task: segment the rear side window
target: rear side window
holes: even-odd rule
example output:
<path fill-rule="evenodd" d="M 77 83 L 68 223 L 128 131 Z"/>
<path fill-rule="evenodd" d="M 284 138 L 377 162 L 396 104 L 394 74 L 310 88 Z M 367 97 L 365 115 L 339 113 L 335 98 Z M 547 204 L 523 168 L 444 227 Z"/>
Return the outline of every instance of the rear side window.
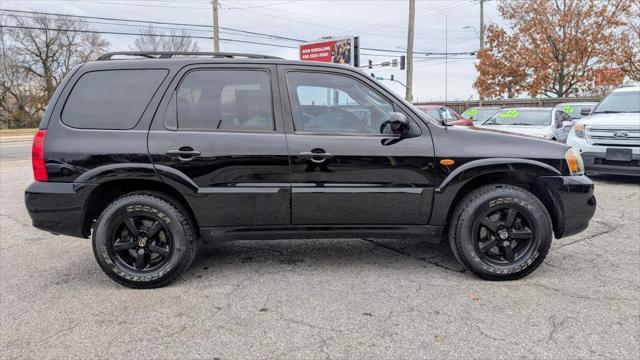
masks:
<path fill-rule="evenodd" d="M 197 70 L 188 73 L 183 80 L 177 90 L 177 126 L 179 130 L 232 131 L 274 131 L 274 126 L 270 80 L 269 72 L 259 70 Z"/>
<path fill-rule="evenodd" d="M 163 69 L 136 69 L 134 70 L 110 70 L 89 72 L 82 75 L 73 88 L 64 107 L 61 117 L 63 123 L 74 128 L 93 129 L 131 129 L 136 125 L 149 102 L 168 72 Z"/>

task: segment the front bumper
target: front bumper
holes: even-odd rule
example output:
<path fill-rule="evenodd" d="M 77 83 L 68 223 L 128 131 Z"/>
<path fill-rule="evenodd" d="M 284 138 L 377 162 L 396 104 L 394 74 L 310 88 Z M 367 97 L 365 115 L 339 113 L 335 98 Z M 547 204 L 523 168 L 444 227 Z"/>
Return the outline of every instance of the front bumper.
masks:
<path fill-rule="evenodd" d="M 33 227 L 56 234 L 60 234 L 78 237 L 86 237 L 83 228 L 84 209 L 87 198 L 96 185 L 90 184 L 58 183 L 54 182 L 32 182 L 25 191 L 25 204 L 32 221 Z"/>
<path fill-rule="evenodd" d="M 631 150 L 632 156 L 631 161 L 617 161 L 607 159 L 606 154 L 607 147 L 616 148 L 621 148 L 613 145 L 609 146 L 590 145 L 585 139 L 576 137 L 572 130 L 567 140 L 567 144 L 581 153 L 584 163 L 586 172 L 591 175 L 604 174 L 635 176 L 640 176 L 640 147 L 623 147 Z"/>
<path fill-rule="evenodd" d="M 640 176 L 640 154 L 632 154 L 632 161 L 614 161 L 606 159 L 606 152 L 583 152 L 582 156 L 585 166 L 585 171 L 589 174 L 607 174 L 633 176 Z"/>
<path fill-rule="evenodd" d="M 554 218 L 554 232 L 556 238 L 567 237 L 578 233 L 586 229 L 596 210 L 596 200 L 594 194 L 594 184 L 587 176 L 546 176 L 540 178 L 544 181 L 549 192 L 550 198 L 554 204 L 555 212 L 551 214 Z"/>

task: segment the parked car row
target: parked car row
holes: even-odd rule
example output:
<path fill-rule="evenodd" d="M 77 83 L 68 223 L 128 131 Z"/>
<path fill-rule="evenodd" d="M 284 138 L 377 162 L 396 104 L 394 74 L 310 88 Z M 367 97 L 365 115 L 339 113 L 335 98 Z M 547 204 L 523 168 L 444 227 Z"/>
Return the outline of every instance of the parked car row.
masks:
<path fill-rule="evenodd" d="M 623 87 L 615 90 L 601 102 L 573 102 L 561 103 L 553 107 L 539 108 L 527 107 L 502 108 L 494 106 L 486 106 L 472 107 L 459 114 L 447 106 L 429 105 L 418 106 L 426 115 L 447 125 L 470 126 L 530 136 L 567 143 L 582 154 L 587 172 L 591 174 L 603 173 L 640 176 L 640 87 Z"/>

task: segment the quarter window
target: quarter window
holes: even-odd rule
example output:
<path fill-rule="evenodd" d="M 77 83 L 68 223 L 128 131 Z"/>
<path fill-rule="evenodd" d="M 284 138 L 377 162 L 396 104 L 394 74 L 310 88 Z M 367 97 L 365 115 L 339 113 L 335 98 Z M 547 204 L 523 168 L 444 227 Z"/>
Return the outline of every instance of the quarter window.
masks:
<path fill-rule="evenodd" d="M 187 74 L 177 90 L 177 125 L 179 130 L 240 131 L 274 131 L 274 126 L 270 82 L 269 74 L 265 71 L 245 70 L 197 70 Z"/>
<path fill-rule="evenodd" d="M 149 102 L 168 72 L 163 69 L 144 69 L 142 70 L 113 70 L 95 71 L 86 73 L 78 80 L 70 94 L 61 115 L 62 122 L 71 127 L 87 129 L 108 129 L 112 130 L 133 128 L 138 122 Z"/>
<path fill-rule="evenodd" d="M 394 105 L 376 92 L 358 80 L 345 76 L 333 74 L 305 72 L 289 72 L 287 76 L 287 81 L 296 131 L 327 133 L 380 134 L 382 126 L 384 133 L 390 133 L 390 127 L 381 125 L 389 119 L 391 114 L 394 110 Z"/>

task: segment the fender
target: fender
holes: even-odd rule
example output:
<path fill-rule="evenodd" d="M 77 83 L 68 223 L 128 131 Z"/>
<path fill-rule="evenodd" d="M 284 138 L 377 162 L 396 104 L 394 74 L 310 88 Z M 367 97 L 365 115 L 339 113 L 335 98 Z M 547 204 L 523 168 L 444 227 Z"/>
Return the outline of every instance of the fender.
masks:
<path fill-rule="evenodd" d="M 536 177 L 543 176 L 556 176 L 561 175 L 560 171 L 552 166 L 541 161 L 517 158 L 489 158 L 474 160 L 464 164 L 452 171 L 440 184 L 435 190 L 433 205 L 433 209 L 448 209 L 445 211 L 432 211 L 432 216 L 429 223 L 432 225 L 445 225 L 448 214 L 454 200 L 463 186 L 479 176 L 495 173 L 501 173 L 505 172 L 514 173 L 522 173 Z"/>
<path fill-rule="evenodd" d="M 489 158 L 476 160 L 466 163 L 452 171 L 442 182 L 436 189 L 437 194 L 443 192 L 450 183 L 460 180 L 464 172 L 471 172 L 479 175 L 499 171 L 512 171 L 520 169 L 524 170 L 531 167 L 531 172 L 538 176 L 549 175 L 561 175 L 560 171 L 548 164 L 536 160 L 513 158 Z M 471 178 L 465 177 L 467 181 Z"/>
<path fill-rule="evenodd" d="M 151 163 L 115 163 L 96 167 L 85 172 L 78 176 L 73 182 L 77 184 L 80 183 L 100 184 L 115 180 L 124 180 L 128 179 L 137 180 L 154 180 L 161 181 Z"/>

